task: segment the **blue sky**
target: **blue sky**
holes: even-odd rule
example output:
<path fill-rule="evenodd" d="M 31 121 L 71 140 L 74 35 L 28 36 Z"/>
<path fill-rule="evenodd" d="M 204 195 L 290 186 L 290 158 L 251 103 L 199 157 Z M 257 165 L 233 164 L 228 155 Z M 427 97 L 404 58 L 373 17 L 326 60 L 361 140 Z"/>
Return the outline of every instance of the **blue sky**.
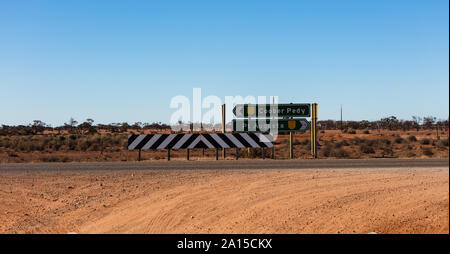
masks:
<path fill-rule="evenodd" d="M 202 88 L 202 96 L 215 95 L 223 99 L 227 96 L 279 96 L 279 102 L 319 102 L 319 119 L 339 119 L 339 104 L 343 104 L 345 120 L 373 120 L 393 115 L 401 119 L 409 119 L 414 115 L 425 116 L 432 115 L 446 120 L 449 116 L 449 1 L 169 1 L 24 1 L 0 1 L 0 124 L 26 124 L 38 119 L 55 126 L 67 122 L 71 116 L 80 122 L 92 117 L 97 123 L 128 122 L 169 122 L 170 116 L 175 110 L 169 108 L 170 99 L 178 94 L 192 98 L 192 88 Z"/>

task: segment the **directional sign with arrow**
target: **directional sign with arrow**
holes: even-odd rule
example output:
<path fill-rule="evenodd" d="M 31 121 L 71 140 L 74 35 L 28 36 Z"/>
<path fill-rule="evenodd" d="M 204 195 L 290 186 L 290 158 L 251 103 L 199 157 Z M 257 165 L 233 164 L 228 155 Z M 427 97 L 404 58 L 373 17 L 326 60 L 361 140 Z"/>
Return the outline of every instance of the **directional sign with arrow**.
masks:
<path fill-rule="evenodd" d="M 277 128 L 279 132 L 304 132 L 310 128 L 310 123 L 306 119 L 303 118 L 299 119 L 240 119 L 233 119 L 232 126 L 232 130 L 235 132 L 250 132 L 254 131 L 261 132 L 268 132 Z"/>
<path fill-rule="evenodd" d="M 238 118 L 247 118 L 249 117 L 254 118 L 259 117 L 259 118 L 282 117 L 310 117 L 310 104 L 237 104 L 233 110 L 234 115 Z"/>

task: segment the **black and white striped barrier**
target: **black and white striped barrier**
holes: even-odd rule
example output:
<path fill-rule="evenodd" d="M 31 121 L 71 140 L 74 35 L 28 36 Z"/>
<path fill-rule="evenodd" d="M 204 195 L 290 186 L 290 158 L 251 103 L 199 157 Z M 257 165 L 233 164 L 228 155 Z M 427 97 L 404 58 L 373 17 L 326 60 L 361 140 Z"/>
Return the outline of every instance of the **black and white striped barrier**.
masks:
<path fill-rule="evenodd" d="M 268 134 L 256 133 L 252 133 L 221 133 L 199 134 L 154 134 L 132 135 L 128 135 L 128 150 L 133 150 L 137 149 L 141 150 L 156 149 L 171 149 L 175 150 L 180 149 L 207 148 L 258 148 L 273 147 L 273 143 L 271 142 L 271 138 Z"/>

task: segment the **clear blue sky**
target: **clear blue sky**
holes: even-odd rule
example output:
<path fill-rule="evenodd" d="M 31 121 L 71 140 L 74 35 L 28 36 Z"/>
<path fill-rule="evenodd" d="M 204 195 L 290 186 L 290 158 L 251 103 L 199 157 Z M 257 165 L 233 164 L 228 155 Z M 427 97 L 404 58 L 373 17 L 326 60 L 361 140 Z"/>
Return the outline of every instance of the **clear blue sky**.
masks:
<path fill-rule="evenodd" d="M 449 114 L 449 6 L 447 0 L 411 1 L 184 1 L 29 1 L 9 0 L 0 2 L 0 124 L 26 124 L 38 119 L 55 126 L 67 122 L 71 116 L 80 122 L 92 117 L 97 123 L 128 122 L 168 122 L 173 109 L 168 108 L 171 98 L 176 95 L 192 96 L 192 87 L 202 88 L 203 96 L 216 95 L 223 99 L 226 95 L 279 96 L 279 102 L 319 102 L 319 119 L 339 119 L 339 105 L 343 104 L 345 120 L 373 120 L 392 115 L 406 120 L 415 115 L 447 119 Z"/>

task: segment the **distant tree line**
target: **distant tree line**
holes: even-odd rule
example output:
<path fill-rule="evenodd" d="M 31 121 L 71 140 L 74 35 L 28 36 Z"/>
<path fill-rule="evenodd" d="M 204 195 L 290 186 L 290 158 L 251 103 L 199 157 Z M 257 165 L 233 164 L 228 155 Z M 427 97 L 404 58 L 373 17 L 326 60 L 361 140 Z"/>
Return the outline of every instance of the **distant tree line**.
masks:
<path fill-rule="evenodd" d="M 99 124 L 95 125 L 93 119 L 89 118 L 85 121 L 80 123 L 71 117 L 68 122 L 61 126 L 53 127 L 40 120 L 35 120 L 31 123 L 27 125 L 20 125 L 14 126 L 0 125 L 0 135 L 33 135 L 42 134 L 46 131 L 56 132 L 58 135 L 63 132 L 73 134 L 97 134 L 101 130 L 111 133 L 126 133 L 130 131 L 134 131 L 139 132 L 145 130 L 171 130 L 170 126 L 161 122 L 147 123 L 137 122 L 133 124 L 128 124 L 127 122 L 106 124 Z M 449 120 L 437 120 L 435 116 L 423 117 L 413 116 L 411 120 L 403 120 L 397 119 L 395 115 L 375 121 L 369 121 L 365 120 L 359 121 L 348 121 L 324 120 L 318 121 L 320 130 L 362 130 L 366 129 L 371 130 L 402 130 L 407 131 L 411 130 L 440 129 L 449 129 Z M 205 124 L 202 127 L 218 127 Z"/>
<path fill-rule="evenodd" d="M 137 122 L 133 124 L 129 124 L 126 122 L 121 123 L 101 124 L 94 125 L 94 120 L 90 118 L 81 123 L 72 118 L 68 122 L 61 126 L 53 127 L 40 120 L 34 120 L 33 123 L 26 125 L 19 125 L 15 126 L 3 125 L 0 126 L 0 135 L 33 135 L 42 134 L 46 131 L 51 132 L 55 132 L 58 134 L 65 132 L 72 134 L 97 134 L 101 130 L 111 133 L 125 133 L 129 131 L 156 130 L 165 130 L 170 129 L 170 126 L 160 122 L 148 123 Z"/>
<path fill-rule="evenodd" d="M 411 120 L 403 120 L 399 119 L 394 116 L 390 116 L 376 121 L 369 121 L 365 120 L 359 121 L 343 121 L 327 120 L 317 121 L 320 125 L 319 128 L 323 130 L 330 130 L 335 129 L 348 130 L 346 129 L 361 130 L 365 129 L 374 130 L 380 129 L 391 130 L 402 130 L 407 131 L 411 130 L 432 129 L 449 129 L 449 120 L 439 120 L 435 117 L 430 116 L 426 117 L 413 116 Z"/>

